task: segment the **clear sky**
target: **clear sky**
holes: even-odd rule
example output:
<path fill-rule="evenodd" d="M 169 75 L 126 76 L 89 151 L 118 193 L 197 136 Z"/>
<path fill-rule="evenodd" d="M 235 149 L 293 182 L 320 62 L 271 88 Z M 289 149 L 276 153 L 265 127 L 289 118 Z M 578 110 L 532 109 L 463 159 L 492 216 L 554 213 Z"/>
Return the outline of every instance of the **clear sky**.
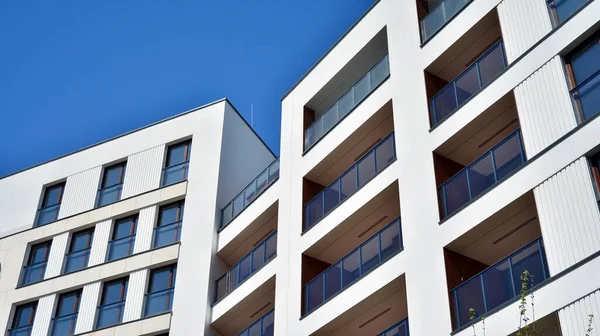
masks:
<path fill-rule="evenodd" d="M 0 177 L 221 98 L 227 96 L 246 119 L 250 120 L 250 105 L 254 105 L 254 128 L 275 153 L 279 153 L 281 98 L 301 77 L 370 6 L 373 0 L 105 0 L 0 1 Z"/>

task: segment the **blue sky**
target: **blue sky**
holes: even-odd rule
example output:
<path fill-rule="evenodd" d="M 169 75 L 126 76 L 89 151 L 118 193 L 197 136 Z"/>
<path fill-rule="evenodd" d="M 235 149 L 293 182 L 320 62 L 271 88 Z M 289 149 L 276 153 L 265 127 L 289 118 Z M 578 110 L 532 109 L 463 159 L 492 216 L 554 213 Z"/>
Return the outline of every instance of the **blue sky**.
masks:
<path fill-rule="evenodd" d="M 60 1 L 1 1 L 0 9 L 0 177 L 226 96 L 246 118 L 250 120 L 250 104 L 254 105 L 254 128 L 275 153 L 279 153 L 279 133 L 281 117 L 281 98 L 297 81 L 370 6 L 375 0 L 196 0 Z"/>

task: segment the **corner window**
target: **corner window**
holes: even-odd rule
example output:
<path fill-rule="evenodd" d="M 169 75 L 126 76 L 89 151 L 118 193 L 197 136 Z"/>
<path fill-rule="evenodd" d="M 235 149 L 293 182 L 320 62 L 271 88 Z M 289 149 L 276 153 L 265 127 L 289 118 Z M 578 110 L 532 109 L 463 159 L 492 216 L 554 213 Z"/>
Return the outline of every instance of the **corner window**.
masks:
<path fill-rule="evenodd" d="M 565 57 L 566 68 L 571 88 L 571 93 L 575 106 L 579 122 L 585 121 L 593 117 L 600 112 L 600 30 Z"/>
<path fill-rule="evenodd" d="M 52 241 L 49 241 L 38 244 L 32 246 L 25 266 L 24 267 L 22 276 L 21 281 L 21 286 L 26 285 L 34 283 L 43 280 L 46 268 Z"/>
<path fill-rule="evenodd" d="M 94 228 L 81 231 L 72 234 L 72 236 L 68 252 L 65 257 L 64 272 L 62 273 L 68 273 L 83 269 L 87 266 L 90 254 Z"/>
<path fill-rule="evenodd" d="M 162 175 L 161 186 L 164 186 L 176 183 L 187 179 L 191 144 L 191 140 L 168 146 L 165 164 Z"/>
<path fill-rule="evenodd" d="M 100 305 L 97 309 L 98 313 L 96 323 L 96 329 L 102 328 L 122 323 L 124 307 L 125 309 L 125 301 L 127 293 L 128 282 L 128 278 L 123 278 L 117 280 L 105 283 L 103 289 Z"/>
<path fill-rule="evenodd" d="M 154 230 L 153 248 L 157 248 L 171 244 L 180 241 L 181 230 L 184 207 L 184 201 L 181 201 L 163 206 L 159 210 L 157 226 Z"/>
<path fill-rule="evenodd" d="M 16 307 L 11 327 L 8 331 L 8 336 L 20 336 L 31 335 L 35 315 L 37 307 L 37 300 L 36 302 L 20 305 Z"/>
<path fill-rule="evenodd" d="M 171 311 L 174 292 L 174 288 L 177 265 L 171 265 L 169 266 L 157 269 L 151 271 L 147 293 L 145 297 L 145 304 L 144 317 L 150 316 L 166 312 Z"/>
<path fill-rule="evenodd" d="M 69 336 L 74 335 L 78 314 L 82 290 L 77 290 L 59 295 L 58 304 L 56 309 L 55 316 L 52 320 L 51 336 Z"/>
<path fill-rule="evenodd" d="M 40 206 L 37 213 L 36 222 L 36 226 L 41 226 L 52 222 L 58 219 L 59 212 L 64 192 L 65 183 L 63 182 L 45 188 Z"/>
<path fill-rule="evenodd" d="M 112 235 L 108 247 L 107 261 L 117 260 L 131 255 L 133 252 L 137 222 L 138 216 L 133 216 L 117 220 L 114 225 Z"/>
<path fill-rule="evenodd" d="M 98 191 L 96 205 L 98 207 L 110 204 L 119 201 L 121 197 L 121 193 L 123 184 L 126 165 L 126 162 L 122 162 L 106 168 L 104 170 L 102 181 L 100 187 Z"/>

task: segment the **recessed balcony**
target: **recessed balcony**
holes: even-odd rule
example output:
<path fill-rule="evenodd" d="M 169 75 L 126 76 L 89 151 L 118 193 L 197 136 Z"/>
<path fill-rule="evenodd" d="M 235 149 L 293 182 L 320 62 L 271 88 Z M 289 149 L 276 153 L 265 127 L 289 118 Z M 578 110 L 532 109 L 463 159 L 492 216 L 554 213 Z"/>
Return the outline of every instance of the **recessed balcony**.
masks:
<path fill-rule="evenodd" d="M 445 25 L 462 11 L 472 0 L 416 0 L 418 16 L 420 23 L 421 39 L 422 43 L 425 43 L 441 30 Z"/>

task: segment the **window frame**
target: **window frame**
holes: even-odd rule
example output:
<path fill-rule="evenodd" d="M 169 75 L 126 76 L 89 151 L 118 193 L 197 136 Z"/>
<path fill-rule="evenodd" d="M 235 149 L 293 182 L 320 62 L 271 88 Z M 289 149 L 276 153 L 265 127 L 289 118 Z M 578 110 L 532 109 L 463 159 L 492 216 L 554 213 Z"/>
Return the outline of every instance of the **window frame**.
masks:
<path fill-rule="evenodd" d="M 52 244 L 52 239 L 45 241 L 35 244 L 33 244 L 29 247 L 29 251 L 24 263 L 21 276 L 20 277 L 19 284 L 22 286 L 32 284 L 44 280 L 45 274 L 45 267 L 41 274 L 41 278 L 34 281 L 29 282 L 25 282 L 26 269 L 31 266 L 34 266 L 39 264 L 46 263 L 47 265 Z M 38 262 L 33 262 L 36 254 L 36 251 L 40 248 L 46 248 L 44 255 L 43 260 Z"/>
<path fill-rule="evenodd" d="M 127 296 L 129 279 L 129 276 L 124 277 L 109 281 L 103 283 L 98 305 L 96 309 L 97 310 L 96 319 L 94 323 L 94 330 L 96 330 L 121 324 L 123 320 L 124 308 Z M 100 309 L 106 306 L 113 305 L 118 303 L 117 310 L 117 319 L 118 321 L 112 324 L 99 325 L 100 319 Z M 107 289 L 111 286 L 116 284 L 120 285 L 119 298 L 120 300 L 108 303 L 106 302 L 107 296 Z"/>
<path fill-rule="evenodd" d="M 185 198 L 177 201 L 166 204 L 159 207 L 157 219 L 153 231 L 152 244 L 152 248 L 159 248 L 171 244 L 179 242 L 181 237 L 181 231 L 185 206 Z M 175 228 L 173 230 L 173 240 L 168 244 L 164 244 L 159 246 L 158 241 L 158 231 L 160 228 L 169 226 L 171 225 L 175 225 Z M 164 214 L 164 210 L 173 208 L 177 208 L 176 219 L 177 220 L 166 223 L 161 224 Z"/>
<path fill-rule="evenodd" d="M 57 319 L 72 316 L 78 315 L 81 303 L 82 290 L 81 288 L 69 292 L 61 293 L 58 297 L 56 306 L 55 311 L 53 315 L 51 328 L 50 335 L 54 336 L 55 325 L 54 322 Z M 76 303 L 73 307 L 73 311 L 67 314 L 59 315 L 62 307 L 63 301 L 62 303 L 63 298 L 67 297 L 75 294 Z M 73 335 L 75 332 L 77 318 L 70 321 L 70 331 L 68 335 Z"/>
<path fill-rule="evenodd" d="M 185 140 L 173 143 L 170 145 L 166 146 L 166 150 L 164 158 L 163 168 L 162 168 L 160 184 L 162 188 L 163 187 L 178 183 L 187 179 L 188 172 L 191 153 L 192 138 Z M 179 179 L 170 183 L 166 183 L 165 178 L 166 174 L 165 173 L 170 169 L 178 166 L 182 166 L 181 171 L 181 175 Z M 168 165 L 172 155 L 172 150 L 182 146 L 184 147 L 184 154 L 183 161 L 173 164 Z"/>
<path fill-rule="evenodd" d="M 14 314 L 13 315 L 10 329 L 9 330 L 9 335 L 11 330 L 33 326 L 34 321 L 37 310 L 38 301 L 34 301 L 15 306 Z M 22 311 L 31 307 L 33 311 L 29 317 L 29 323 L 25 325 L 16 325 L 20 319 Z"/>
<path fill-rule="evenodd" d="M 137 227 L 139 218 L 139 214 L 135 214 L 133 215 L 121 218 L 115 220 L 112 227 L 112 231 L 110 235 L 106 257 L 105 259 L 107 262 L 122 259 L 132 255 L 135 243 L 135 239 L 137 231 Z M 119 257 L 110 259 L 110 257 L 113 247 L 112 243 L 121 240 L 130 239 L 132 238 L 134 239 L 127 244 L 129 244 L 128 253 L 124 256 Z M 118 226 L 125 223 L 129 223 L 129 235 L 121 237 L 115 237 L 118 232 Z"/>
<path fill-rule="evenodd" d="M 95 230 L 95 227 L 85 229 L 71 233 L 71 235 L 68 244 L 68 248 L 63 259 L 63 265 L 61 274 L 66 274 L 78 271 L 87 268 L 89 263 L 89 258 L 93 242 L 93 238 Z M 85 267 L 80 268 L 75 270 L 67 270 L 67 266 L 70 259 L 68 258 L 73 254 L 79 252 L 85 251 L 89 251 L 86 257 Z M 75 239 L 82 235 L 87 235 L 87 241 L 86 243 L 87 247 L 78 250 L 74 250 L 75 243 L 77 239 Z"/>
<path fill-rule="evenodd" d="M 66 181 L 62 181 L 56 183 L 50 184 L 44 187 L 42 193 L 38 208 L 36 214 L 35 223 L 35 227 L 41 226 L 49 224 L 58 220 L 60 208 L 61 207 L 66 185 Z M 40 217 L 41 212 L 49 208 L 58 206 L 55 217 L 53 220 L 44 223 L 40 223 Z M 48 200 L 49 192 L 57 188 L 60 188 L 59 196 L 57 202 L 51 205 L 46 204 Z"/>
<path fill-rule="evenodd" d="M 149 275 L 146 288 L 145 295 L 143 310 L 143 318 L 144 318 L 172 311 L 172 305 L 174 294 L 175 285 L 177 270 L 177 263 L 156 268 L 151 270 Z M 158 293 L 164 292 L 168 292 L 172 291 L 165 296 L 166 301 L 164 308 L 161 312 L 150 314 L 148 314 L 148 297 L 153 294 Z M 167 282 L 168 287 L 159 290 L 151 291 L 152 288 L 155 283 L 155 274 L 165 271 L 168 270 L 169 274 Z"/>
<path fill-rule="evenodd" d="M 127 159 L 110 165 L 103 168 L 101 179 L 99 185 L 96 196 L 95 207 L 100 207 L 115 203 L 121 200 L 122 192 L 122 187 L 124 183 L 124 179 L 126 171 L 127 163 Z M 100 204 L 102 193 L 104 191 L 111 188 L 115 187 L 120 186 L 117 190 L 116 196 L 114 200 L 109 201 L 108 203 Z M 114 168 L 119 169 L 119 174 L 118 183 L 113 184 L 109 185 L 105 185 L 108 171 L 109 172 Z"/>

